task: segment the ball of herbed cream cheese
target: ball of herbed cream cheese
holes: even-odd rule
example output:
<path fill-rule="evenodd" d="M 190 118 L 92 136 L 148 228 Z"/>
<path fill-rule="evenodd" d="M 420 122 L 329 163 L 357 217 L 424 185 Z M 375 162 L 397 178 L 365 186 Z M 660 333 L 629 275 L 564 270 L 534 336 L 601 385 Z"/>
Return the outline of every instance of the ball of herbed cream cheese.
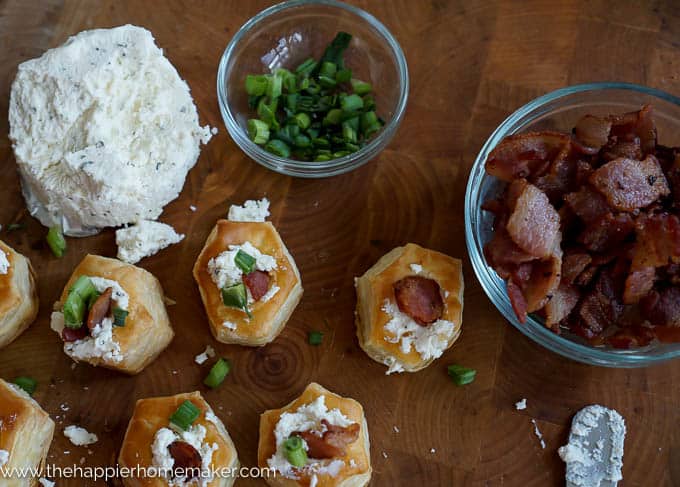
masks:
<path fill-rule="evenodd" d="M 207 143 L 211 136 L 210 127 L 201 127 L 188 86 L 156 45 L 150 31 L 139 27 L 127 25 L 116 28 L 86 31 L 72 37 L 64 44 L 20 65 L 11 90 L 9 116 L 10 136 L 21 176 L 23 193 L 31 213 L 47 226 L 61 224 L 66 234 L 78 236 L 95 233 L 101 228 L 157 218 L 166 204 L 177 197 L 183 186 L 187 174 L 197 161 L 201 143 Z"/>

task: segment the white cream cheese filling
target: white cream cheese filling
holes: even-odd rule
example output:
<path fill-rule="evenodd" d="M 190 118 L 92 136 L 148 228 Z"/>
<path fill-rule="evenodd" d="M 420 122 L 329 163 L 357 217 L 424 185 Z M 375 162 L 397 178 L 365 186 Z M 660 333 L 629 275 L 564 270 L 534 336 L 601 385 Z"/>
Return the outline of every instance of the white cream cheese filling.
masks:
<path fill-rule="evenodd" d="M 383 303 L 382 311 L 386 313 L 390 319 L 383 327 L 388 334 L 383 339 L 390 343 L 399 343 L 401 351 L 405 354 L 409 354 L 414 347 L 423 360 L 436 359 L 442 355 L 454 333 L 455 327 L 451 321 L 440 319 L 427 326 L 421 326 L 405 313 L 401 312 L 396 304 L 387 299 Z"/>
<path fill-rule="evenodd" d="M 6 253 L 1 249 L 0 250 L 0 275 L 4 275 L 8 273 L 9 272 L 10 264 Z"/>

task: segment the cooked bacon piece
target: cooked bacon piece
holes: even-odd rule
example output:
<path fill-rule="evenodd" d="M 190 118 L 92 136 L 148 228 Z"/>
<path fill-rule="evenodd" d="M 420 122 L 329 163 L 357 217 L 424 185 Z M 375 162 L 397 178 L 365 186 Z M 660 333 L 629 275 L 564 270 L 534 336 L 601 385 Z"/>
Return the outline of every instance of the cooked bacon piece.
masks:
<path fill-rule="evenodd" d="M 676 206 L 680 206 L 680 153 L 672 157 L 672 159 L 665 166 L 661 163 L 664 168 L 666 177 L 669 184 L 674 202 Z"/>
<path fill-rule="evenodd" d="M 547 327 L 555 328 L 561 321 L 567 317 L 578 303 L 580 296 L 580 291 L 575 287 L 569 284 L 564 283 L 560 283 L 559 287 L 553 292 L 552 296 L 545 305 L 546 323 Z"/>
<path fill-rule="evenodd" d="M 648 267 L 663 267 L 672 263 L 680 263 L 680 220 L 677 216 L 664 213 L 663 214 L 649 215 L 638 219 L 636 232 L 637 236 L 631 270 L 636 270 Z"/>
<path fill-rule="evenodd" d="M 484 248 L 484 253 L 487 260 L 492 267 L 508 268 L 511 265 L 520 264 L 524 262 L 528 262 L 535 259 L 535 257 L 521 250 L 512 240 L 507 232 L 504 228 L 499 228 L 494 234 L 492 240 L 487 243 Z"/>
<path fill-rule="evenodd" d="M 601 272 L 598 277 L 593 290 L 582 299 L 578 307 L 578 314 L 583 322 L 583 326 L 594 335 L 598 335 L 602 333 L 607 326 L 617 321 L 621 315 L 623 307 L 618 298 L 616 288 L 616 284 L 614 280 L 608 272 Z"/>
<path fill-rule="evenodd" d="M 608 204 L 606 198 L 588 186 L 583 186 L 579 191 L 570 193 L 564 197 L 566 203 L 577 216 L 586 223 L 593 223 L 612 211 Z"/>
<path fill-rule="evenodd" d="M 549 259 L 535 262 L 532 265 L 530 278 L 522 285 L 522 289 L 526 302 L 527 311 L 532 312 L 541 309 L 550 299 L 559 286 L 562 262 L 562 253 L 558 243 Z"/>
<path fill-rule="evenodd" d="M 97 298 L 90 308 L 87 319 L 87 329 L 92 330 L 97 326 L 101 324 L 104 319 L 110 314 L 112 301 L 113 288 L 109 287 Z"/>
<path fill-rule="evenodd" d="M 680 288 L 674 286 L 658 291 L 654 291 L 641 301 L 641 310 L 643 315 L 652 325 L 680 327 Z"/>
<path fill-rule="evenodd" d="M 551 203 L 555 205 L 561 203 L 563 196 L 567 193 L 575 186 L 574 181 L 577 168 L 576 161 L 572 156 L 572 149 L 571 144 L 567 144 L 555 158 L 551 164 L 547 173 L 538 177 L 532 178 L 532 183 L 547 195 Z"/>
<path fill-rule="evenodd" d="M 76 329 L 65 327 L 62 331 L 62 340 L 68 343 L 77 341 L 82 339 L 89 335 L 89 329 L 85 326 L 81 326 L 80 328 Z"/>
<path fill-rule="evenodd" d="M 600 268 L 596 265 L 590 265 L 575 279 L 574 284 L 579 286 L 584 287 L 588 286 L 594 278 Z"/>
<path fill-rule="evenodd" d="M 525 178 L 538 173 L 550 163 L 570 139 L 568 135 L 555 132 L 530 132 L 506 137 L 491 151 L 486 162 L 486 172 L 508 183 L 514 179 Z"/>
<path fill-rule="evenodd" d="M 202 465 L 202 459 L 200 453 L 189 443 L 181 441 L 176 441 L 167 446 L 170 454 L 174 460 L 173 469 L 173 475 L 176 477 L 184 477 L 188 479 L 196 477 L 200 472 Z"/>
<path fill-rule="evenodd" d="M 578 241 L 584 245 L 589 250 L 595 252 L 603 252 L 612 249 L 619 244 L 629 235 L 634 231 L 635 227 L 634 221 L 630 215 L 625 213 L 614 214 L 608 213 L 596 221 L 588 225 L 578 237 Z"/>
<path fill-rule="evenodd" d="M 625 158 L 641 160 L 643 157 L 640 140 L 637 136 L 632 141 L 619 141 L 617 137 L 612 137 L 612 139 L 608 145 L 603 149 L 602 158 L 608 162 L 620 158 Z"/>
<path fill-rule="evenodd" d="M 520 288 L 512 279 L 507 281 L 507 291 L 510 302 L 513 309 L 520 323 L 525 323 L 527 318 L 527 304 L 525 299 Z"/>
<path fill-rule="evenodd" d="M 675 343 L 680 342 L 680 327 L 659 326 L 655 326 L 653 330 L 656 337 L 660 342 L 665 343 Z"/>
<path fill-rule="evenodd" d="M 533 185 L 525 184 L 517 200 L 513 211 L 510 216 L 506 227 L 511 238 L 522 250 L 538 258 L 546 258 L 550 256 L 556 243 L 560 238 L 560 222 L 558 213 L 550 203 L 546 195 Z M 516 183 L 512 182 L 511 188 Z"/>
<path fill-rule="evenodd" d="M 577 278 L 587 267 L 592 261 L 592 259 L 590 255 L 584 252 L 572 251 L 564 255 L 562 263 L 561 278 L 561 282 L 565 284 L 572 284 Z"/>
<path fill-rule="evenodd" d="M 330 424 L 327 420 L 323 419 L 320 421 L 324 427 L 324 432 L 307 431 L 292 433 L 299 436 L 307 443 L 308 449 L 307 453 L 310 458 L 317 459 L 326 459 L 342 457 L 346 455 L 346 447 L 356 441 L 359 437 L 360 427 L 358 423 L 353 423 L 346 427 L 339 426 Z"/>
<path fill-rule="evenodd" d="M 626 279 L 623 297 L 623 304 L 636 304 L 650 292 L 653 288 L 656 276 L 656 269 L 653 267 L 644 267 L 630 272 Z"/>
<path fill-rule="evenodd" d="M 632 140 L 636 137 L 640 138 L 640 143 L 643 154 L 655 153 L 657 138 L 657 133 L 653 117 L 653 111 L 651 105 L 644 105 L 640 111 L 626 113 L 622 115 L 614 116 L 609 117 L 612 122 L 611 135 L 616 137 L 620 140 Z"/>
<path fill-rule="evenodd" d="M 442 317 L 444 306 L 441 290 L 439 285 L 435 280 L 416 275 L 405 277 L 393 284 L 394 293 L 397 304 L 400 310 L 409 316 L 421 326 L 426 326 Z"/>
<path fill-rule="evenodd" d="M 591 115 L 586 115 L 578 121 L 574 129 L 574 134 L 578 142 L 584 153 L 592 155 L 597 153 L 608 141 L 612 125 L 611 120 Z"/>
<path fill-rule="evenodd" d="M 241 277 L 244 283 L 248 288 L 254 301 L 258 301 L 268 292 L 270 281 L 270 277 L 268 273 L 260 270 L 255 270 L 250 273 Z"/>
<path fill-rule="evenodd" d="M 657 160 L 653 155 L 649 155 L 642 161 L 625 158 L 616 159 L 595 170 L 589 180 L 592 185 L 606 197 L 609 204 L 618 210 L 631 212 L 637 209 L 647 207 L 661 197 L 671 193 L 665 177 Z"/>

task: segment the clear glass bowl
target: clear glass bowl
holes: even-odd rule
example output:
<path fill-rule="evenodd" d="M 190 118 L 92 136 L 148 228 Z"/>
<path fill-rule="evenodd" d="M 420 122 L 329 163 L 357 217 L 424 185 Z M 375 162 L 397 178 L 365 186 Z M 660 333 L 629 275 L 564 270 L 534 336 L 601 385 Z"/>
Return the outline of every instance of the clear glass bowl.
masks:
<path fill-rule="evenodd" d="M 247 21 L 229 43 L 221 59 L 217 77 L 217 91 L 221 113 L 230 135 L 246 154 L 265 167 L 287 175 L 314 178 L 325 177 L 344 173 L 363 165 L 378 154 L 389 142 L 395 134 L 404 114 L 408 96 L 409 82 L 406 60 L 399 44 L 382 23 L 362 9 L 333 0 L 292 0 L 268 8 Z M 345 55 L 346 66 L 353 70 L 353 77 L 372 83 L 378 114 L 387 123 L 362 149 L 344 157 L 325 162 L 307 162 L 278 157 L 264 150 L 249 139 L 246 128 L 247 120 L 254 117 L 254 111 L 249 108 L 244 83 L 247 74 L 267 73 L 278 67 L 294 68 L 309 57 L 320 58 L 325 48 L 339 31 L 346 31 L 354 37 Z"/>
<path fill-rule="evenodd" d="M 659 142 L 668 146 L 680 146 L 680 99 L 661 91 L 637 85 L 624 83 L 595 83 L 568 87 L 537 98 L 519 109 L 506 119 L 493 133 L 483 146 L 474 163 L 469 178 L 465 198 L 466 242 L 474 270 L 486 294 L 505 318 L 524 334 L 546 348 L 567 357 L 584 363 L 612 367 L 642 367 L 680 357 L 680 344 L 656 344 L 632 350 L 620 350 L 609 347 L 593 347 L 575 335 L 566 334 L 558 335 L 546 328 L 538 316 L 529 316 L 525 324 L 521 324 L 516 317 L 507 296 L 505 283 L 486 262 L 483 252 L 484 244 L 491 239 L 493 219 L 491 214 L 481 209 L 482 203 L 499 192 L 503 187 L 503 183 L 486 174 L 484 166 L 489 152 L 506 136 L 527 131 L 554 130 L 569 132 L 580 117 L 586 114 L 605 115 L 637 110 L 644 104 L 650 103 L 654 106 Z"/>

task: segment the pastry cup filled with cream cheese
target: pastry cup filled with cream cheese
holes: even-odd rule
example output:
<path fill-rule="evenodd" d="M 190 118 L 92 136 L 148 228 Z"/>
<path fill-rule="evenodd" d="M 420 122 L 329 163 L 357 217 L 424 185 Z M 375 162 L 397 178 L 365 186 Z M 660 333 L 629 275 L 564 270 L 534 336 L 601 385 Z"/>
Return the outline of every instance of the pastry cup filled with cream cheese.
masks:
<path fill-rule="evenodd" d="M 36 484 L 35 478 L 3 477 L 4 473 L 10 472 L 14 469 L 40 469 L 44 467 L 46 459 L 53 437 L 55 424 L 37 402 L 21 389 L 0 379 L 0 484 L 4 487 L 28 487 Z"/>
<path fill-rule="evenodd" d="M 426 367 L 443 354 L 459 337 L 462 325 L 463 295 L 464 286 L 461 261 L 441 253 L 411 243 L 394 249 L 385 255 L 363 275 L 356 279 L 357 300 L 356 321 L 359 344 L 371 358 L 388 366 L 387 374 L 395 372 L 415 372 Z"/>
<path fill-rule="evenodd" d="M 76 362 L 83 361 L 95 366 L 100 366 L 130 374 L 137 374 L 155 359 L 170 343 L 174 335 L 165 307 L 163 290 L 158 280 L 146 270 L 114 259 L 88 254 L 74 271 L 63 290 L 60 300 L 55 303 L 51 319 L 51 327 L 64 340 L 64 352 Z"/>
<path fill-rule="evenodd" d="M 186 486 L 197 487 L 231 487 L 236 479 L 239 463 L 235 447 L 224 425 L 198 391 L 173 396 L 142 399 L 137 402 L 120 451 L 118 462 L 120 467 L 133 469 L 139 466 L 146 470 L 147 476 L 131 476 L 123 479 L 124 487 L 164 487 L 170 485 L 178 487 Z"/>
<path fill-rule="evenodd" d="M 35 319 L 38 312 L 39 305 L 35 274 L 30 262 L 27 258 L 4 243 L 0 240 L 0 348 L 9 344 L 28 328 Z"/>
<path fill-rule="evenodd" d="M 261 415 L 258 454 L 258 464 L 260 468 L 270 468 L 266 482 L 273 487 L 315 486 L 320 487 L 360 487 L 368 484 L 371 477 L 370 447 L 368 429 L 362 406 L 356 401 L 333 393 L 316 383 L 311 383 L 297 399 L 280 409 L 268 410 Z M 291 443 L 297 444 L 297 450 L 292 450 Z"/>
<path fill-rule="evenodd" d="M 198 285 L 213 335 L 219 342 L 255 346 L 261 346 L 273 341 L 283 328 L 299 302 L 303 293 L 300 275 L 293 259 L 274 226 L 270 222 L 218 220 L 194 266 L 193 274 Z"/>

